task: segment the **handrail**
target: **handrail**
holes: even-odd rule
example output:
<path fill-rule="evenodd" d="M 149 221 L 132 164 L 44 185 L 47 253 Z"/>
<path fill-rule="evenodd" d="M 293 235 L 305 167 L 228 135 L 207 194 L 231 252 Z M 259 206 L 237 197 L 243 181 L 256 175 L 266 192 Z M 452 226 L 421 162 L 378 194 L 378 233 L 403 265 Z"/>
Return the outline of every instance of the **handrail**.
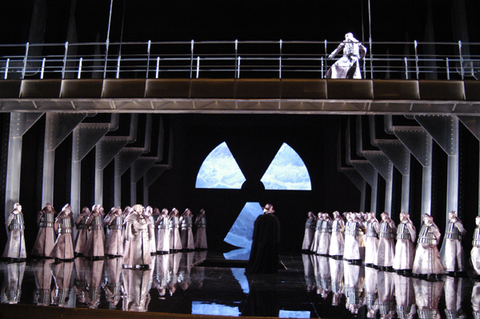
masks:
<path fill-rule="evenodd" d="M 318 41 L 196 41 L 105 42 L 0 44 L 0 79 L 54 79 L 123 78 L 309 78 L 323 78 L 334 60 L 327 60 L 328 54 L 336 48 L 340 42 Z M 480 43 L 476 42 L 373 42 L 361 66 L 363 77 L 375 79 L 440 79 L 453 80 L 476 79 L 480 72 Z"/>

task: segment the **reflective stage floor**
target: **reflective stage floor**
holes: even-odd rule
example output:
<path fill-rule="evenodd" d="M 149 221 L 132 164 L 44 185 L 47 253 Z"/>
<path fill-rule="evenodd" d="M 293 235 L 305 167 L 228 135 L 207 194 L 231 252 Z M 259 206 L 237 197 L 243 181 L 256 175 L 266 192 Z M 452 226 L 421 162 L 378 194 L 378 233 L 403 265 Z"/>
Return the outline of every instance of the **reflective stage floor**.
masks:
<path fill-rule="evenodd" d="M 122 269 L 121 258 L 92 261 L 77 257 L 73 262 L 56 263 L 52 260 L 30 260 L 20 263 L 1 262 L 2 281 L 0 318 L 24 318 L 31 315 L 37 318 L 80 318 L 99 317 L 124 318 L 133 316 L 185 318 L 198 315 L 202 318 L 217 316 L 233 317 L 244 316 L 306 318 L 469 318 L 480 317 L 480 283 L 469 277 L 444 277 L 439 281 L 430 281 L 398 275 L 325 257 L 297 254 L 282 255 L 278 275 L 255 275 L 246 277 L 244 273 L 245 261 L 225 259 L 223 254 L 209 251 L 156 255 L 150 270 L 136 270 Z"/>

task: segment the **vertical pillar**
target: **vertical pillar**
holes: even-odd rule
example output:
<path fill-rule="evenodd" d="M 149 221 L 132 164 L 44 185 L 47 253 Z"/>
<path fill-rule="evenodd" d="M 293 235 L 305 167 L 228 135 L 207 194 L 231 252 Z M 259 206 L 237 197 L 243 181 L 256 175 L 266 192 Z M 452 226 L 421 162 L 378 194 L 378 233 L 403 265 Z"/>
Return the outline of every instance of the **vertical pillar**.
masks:
<path fill-rule="evenodd" d="M 11 112 L 10 115 L 9 134 L 8 139 L 8 152 L 7 157 L 5 197 L 5 217 L 7 216 L 8 212 L 12 210 L 14 203 L 19 202 L 20 196 L 21 165 L 22 159 L 22 154 L 23 136 L 44 113 L 27 113 Z"/>

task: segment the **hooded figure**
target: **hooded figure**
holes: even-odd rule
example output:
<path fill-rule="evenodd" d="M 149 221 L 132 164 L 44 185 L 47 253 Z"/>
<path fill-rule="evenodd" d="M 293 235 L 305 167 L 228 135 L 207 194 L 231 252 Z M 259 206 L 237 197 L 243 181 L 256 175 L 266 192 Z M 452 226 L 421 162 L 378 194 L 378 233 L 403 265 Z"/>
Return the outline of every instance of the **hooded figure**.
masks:
<path fill-rule="evenodd" d="M 416 231 L 415 227 L 412 222 L 408 213 L 402 212 L 400 215 L 400 222 L 397 227 L 396 243 L 395 250 L 395 256 L 394 260 L 393 267 L 397 272 L 401 272 L 406 273 L 411 272 L 415 255 L 414 243 L 416 239 Z"/>
<path fill-rule="evenodd" d="M 258 216 L 254 224 L 253 238 L 249 260 L 245 272 L 247 274 L 264 274 L 268 273 L 273 274 L 278 273 L 280 242 L 280 223 L 277 217 L 273 213 L 275 212 L 271 204 L 266 204 L 263 210 L 263 214 Z"/>
<path fill-rule="evenodd" d="M 326 78 L 339 79 L 361 79 L 360 65 L 359 64 L 361 60 L 365 57 L 367 50 L 364 45 L 356 39 L 351 32 L 345 34 L 345 40 L 339 44 L 337 48 L 328 56 L 328 59 L 333 59 L 339 52 L 343 50 L 343 56 L 333 64 L 331 68 L 327 72 Z"/>
<path fill-rule="evenodd" d="M 464 254 L 462 245 L 462 241 L 464 234 L 465 236 L 466 231 L 461 221 L 457 216 L 457 214 L 454 210 L 449 213 L 449 221 L 447 226 L 441 251 L 442 260 L 446 271 L 447 275 L 453 275 L 457 273 L 461 273 L 465 271 Z"/>
<path fill-rule="evenodd" d="M 10 259 L 17 261 L 22 261 L 26 259 L 26 252 L 24 232 L 25 226 L 24 221 L 24 217 L 22 211 L 22 207 L 19 203 L 15 203 L 12 211 L 8 215 L 5 221 L 6 231 L 8 236 L 6 245 L 2 257 Z"/>
<path fill-rule="evenodd" d="M 445 270 L 441 260 L 440 254 L 437 247 L 439 239 L 441 235 L 439 229 L 434 222 L 433 217 L 428 214 L 423 214 L 423 223 L 417 239 L 417 245 L 413 267 L 412 272 L 417 275 L 432 276 L 436 276 L 444 274 Z"/>

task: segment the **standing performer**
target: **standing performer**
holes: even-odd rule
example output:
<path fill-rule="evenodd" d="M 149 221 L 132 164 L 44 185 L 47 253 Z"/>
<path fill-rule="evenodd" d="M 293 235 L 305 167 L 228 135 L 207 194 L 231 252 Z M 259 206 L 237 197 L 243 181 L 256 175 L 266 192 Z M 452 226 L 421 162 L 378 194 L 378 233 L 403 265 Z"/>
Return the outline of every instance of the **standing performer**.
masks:
<path fill-rule="evenodd" d="M 462 245 L 462 241 L 464 234 L 465 236 L 466 231 L 461 221 L 457 216 L 457 214 L 454 210 L 449 213 L 449 222 L 447 226 L 447 230 L 444 237 L 444 242 L 441 251 L 442 260 L 446 271 L 446 275 L 455 275 L 459 273 L 463 273 L 465 269 L 464 258 L 464 254 Z"/>
<path fill-rule="evenodd" d="M 359 217 L 356 213 L 349 213 L 349 221 L 347 224 L 345 231 L 345 240 L 344 259 L 352 263 L 357 264 L 361 264 L 365 257 L 365 251 L 364 234 L 366 230 L 365 227 Z"/>
<path fill-rule="evenodd" d="M 87 244 L 85 252 L 85 256 L 92 259 L 96 259 L 103 258 L 105 255 L 104 249 L 105 245 L 103 221 L 104 209 L 101 205 L 95 205 L 92 207 L 92 211 L 85 224 L 90 228 L 90 233 Z"/>
<path fill-rule="evenodd" d="M 440 254 L 437 247 L 439 239 L 441 235 L 439 229 L 434 222 L 433 217 L 428 214 L 423 214 L 423 222 L 422 227 L 418 236 L 416 252 L 412 271 L 414 275 L 433 277 L 435 278 L 444 274 L 445 270 L 441 260 Z"/>
<path fill-rule="evenodd" d="M 373 267 L 376 262 L 377 258 L 378 246 L 378 238 L 380 231 L 380 224 L 378 220 L 375 216 L 375 212 L 367 212 L 367 226 L 365 245 L 365 265 L 368 267 Z"/>
<path fill-rule="evenodd" d="M 471 259 L 473 268 L 477 276 L 480 276 L 480 216 L 476 216 L 475 221 L 476 225 L 477 225 L 474 231 L 473 241 L 472 242 Z"/>
<path fill-rule="evenodd" d="M 323 219 L 324 217 L 322 212 L 317 213 L 317 217 L 314 235 L 310 249 L 313 253 L 316 253 L 318 249 L 319 245 L 321 228 L 322 227 Z"/>
<path fill-rule="evenodd" d="M 263 214 L 258 216 L 254 223 L 253 237 L 249 261 L 245 270 L 245 274 L 276 274 L 278 271 L 280 243 L 280 223 L 277 217 L 272 213 L 276 212 L 271 204 L 266 204 L 263 210 Z"/>
<path fill-rule="evenodd" d="M 365 57 L 367 49 L 355 37 L 354 39 L 353 33 L 350 32 L 345 34 L 345 40 L 339 44 L 339 45 L 328 57 L 328 59 L 333 59 L 339 52 L 343 50 L 343 56 L 337 61 L 336 61 L 328 71 L 326 77 L 328 78 L 337 79 L 341 78 L 346 79 L 361 79 L 360 65 L 359 64 L 361 60 Z"/>
<path fill-rule="evenodd" d="M 75 243 L 75 254 L 78 256 L 84 256 L 85 254 L 86 246 L 88 241 L 89 231 L 87 225 L 85 224 L 91 213 L 90 209 L 88 207 L 84 207 L 81 213 L 78 217 L 75 223 L 77 230 L 77 235 Z"/>
<path fill-rule="evenodd" d="M 194 224 L 196 230 L 194 240 L 196 250 L 197 249 L 207 249 L 208 247 L 207 241 L 206 226 L 206 221 L 205 210 L 201 209 L 199 214 L 196 218 Z"/>
<path fill-rule="evenodd" d="M 409 214 L 403 211 L 400 215 L 400 222 L 398 225 L 397 230 L 395 252 L 395 257 L 393 267 L 398 273 L 409 274 L 412 270 L 415 253 L 414 243 L 416 239 L 416 229 L 409 217 Z"/>
<path fill-rule="evenodd" d="M 331 237 L 332 229 L 332 220 L 328 214 L 329 213 L 323 213 L 323 219 L 320 231 L 319 243 L 318 248 L 316 253 L 320 255 L 327 256 L 329 252 L 330 241 Z"/>
<path fill-rule="evenodd" d="M 183 250 L 194 250 L 195 246 L 194 243 L 193 232 L 192 227 L 193 229 L 193 215 L 190 209 L 187 208 L 179 219 L 181 227 L 180 230 L 182 245 Z"/>
<path fill-rule="evenodd" d="M 344 236 L 345 224 L 343 219 L 338 211 L 334 211 L 333 213 L 332 232 L 331 240 L 330 241 L 329 254 L 331 257 L 339 259 L 343 257 L 344 251 Z"/>
<path fill-rule="evenodd" d="M 37 213 L 37 224 L 39 228 L 34 246 L 32 252 L 32 256 L 45 257 L 49 257 L 53 248 L 55 241 L 55 232 L 53 228 L 54 221 L 56 213 L 52 204 L 47 203 L 43 209 Z"/>
<path fill-rule="evenodd" d="M 7 241 L 2 257 L 7 258 L 12 261 L 24 261 L 26 258 L 26 252 L 24 232 L 25 227 L 24 222 L 24 217 L 22 211 L 22 207 L 19 203 L 15 203 L 12 211 L 9 213 L 5 222 L 6 228 L 7 237 Z"/>
<path fill-rule="evenodd" d="M 155 220 L 153 216 L 153 209 L 151 206 L 147 206 L 145 210 L 145 216 L 147 216 L 150 222 L 149 225 L 150 229 L 151 227 L 151 232 L 155 235 L 150 238 L 150 251 L 152 255 L 155 255 L 156 253 L 156 246 L 155 224 Z"/>
<path fill-rule="evenodd" d="M 138 204 L 132 207 L 132 212 L 127 217 L 124 222 L 126 226 L 125 229 L 125 247 L 123 263 L 123 268 L 142 269 L 149 269 L 152 262 L 150 248 L 150 239 L 154 235 L 150 226 L 150 218 L 144 214 L 145 209 L 142 205 Z"/>
<path fill-rule="evenodd" d="M 310 248 L 312 243 L 315 231 L 316 222 L 316 218 L 313 212 L 311 212 L 311 211 L 307 213 L 307 219 L 305 223 L 305 227 L 303 240 L 302 245 L 302 251 L 305 252 L 310 252 Z"/>
<path fill-rule="evenodd" d="M 396 233 L 396 226 L 394 222 L 386 212 L 381 213 L 382 222 L 380 224 L 380 237 L 378 247 L 377 259 L 375 265 L 380 268 L 384 270 L 391 270 L 395 256 L 395 245 L 394 240 Z"/>
<path fill-rule="evenodd" d="M 122 211 L 120 207 L 112 207 L 109 213 L 105 217 L 103 222 L 106 228 L 105 249 L 105 255 L 112 257 L 118 257 L 123 256 L 124 246 L 123 226 L 123 222 Z"/>
<path fill-rule="evenodd" d="M 72 235 L 72 209 L 70 205 L 66 204 L 58 215 L 55 220 L 54 227 L 57 233 L 57 237 L 56 241 L 52 250 L 51 257 L 55 258 L 62 261 L 68 261 L 74 259 L 74 251 Z"/>
<path fill-rule="evenodd" d="M 168 209 L 164 208 L 161 212 L 156 222 L 157 232 L 157 242 L 156 240 L 157 246 L 156 250 L 158 254 L 159 253 L 164 254 L 169 253 L 170 247 L 170 236 L 168 226 L 169 226 L 169 222 Z M 155 210 L 159 210 L 156 207 Z"/>
<path fill-rule="evenodd" d="M 181 250 L 182 250 L 182 245 L 180 233 L 179 227 L 180 229 L 179 216 L 179 211 L 175 208 L 174 207 L 170 213 L 169 233 L 170 231 L 170 251 L 173 252 L 177 252 Z"/>

